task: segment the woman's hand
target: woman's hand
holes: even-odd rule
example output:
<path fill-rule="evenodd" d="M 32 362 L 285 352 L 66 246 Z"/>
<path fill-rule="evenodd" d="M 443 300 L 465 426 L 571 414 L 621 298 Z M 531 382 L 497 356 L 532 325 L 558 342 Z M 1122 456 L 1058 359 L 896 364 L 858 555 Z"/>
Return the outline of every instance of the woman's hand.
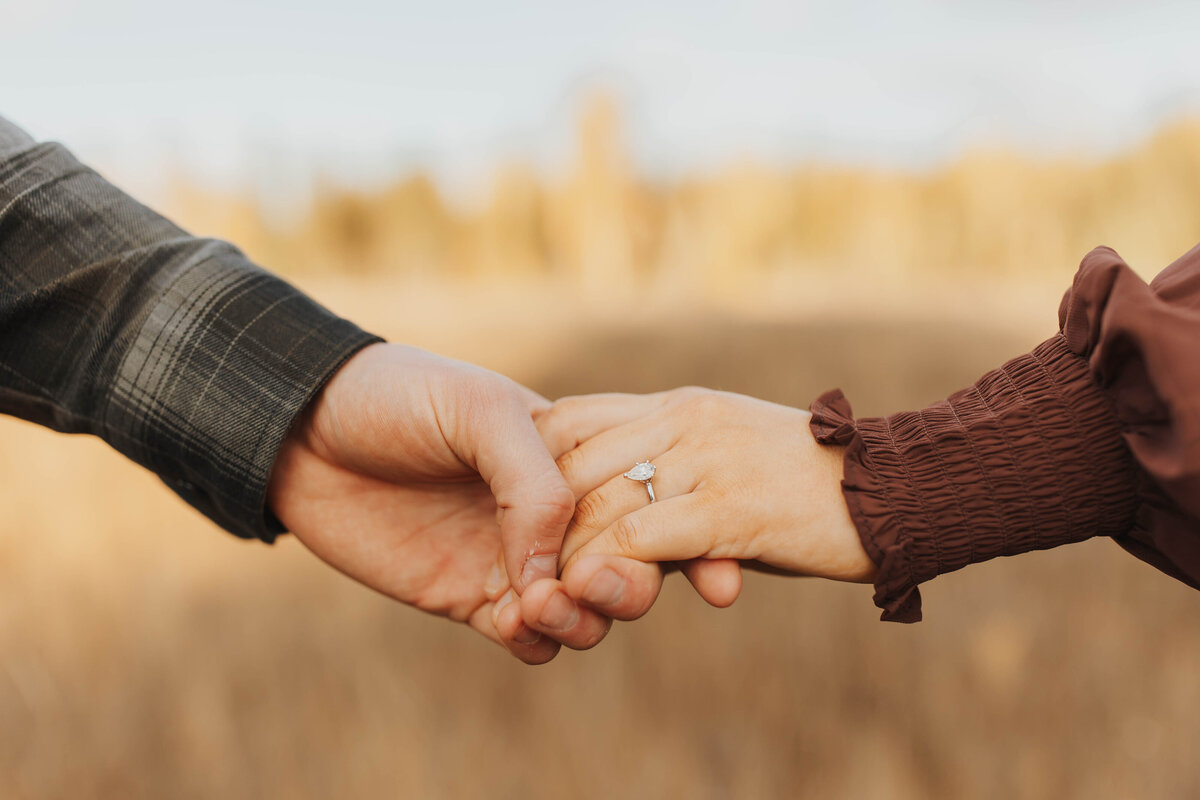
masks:
<path fill-rule="evenodd" d="M 611 616 L 628 619 L 647 611 L 658 589 L 637 581 L 628 559 L 649 562 L 706 559 L 750 560 L 777 571 L 869 583 L 877 569 L 862 547 L 841 495 L 842 450 L 817 444 L 811 434 L 807 412 L 735 394 L 692 388 L 645 396 L 613 394 L 565 398 L 538 419 L 538 426 L 564 475 L 578 502 L 564 541 L 562 584 L 568 594 Z M 651 505 L 645 485 L 622 476 L 637 462 L 649 459 L 657 468 L 652 484 L 658 501 Z M 532 623 L 550 581 L 532 585 L 522 602 L 526 624 Z"/>

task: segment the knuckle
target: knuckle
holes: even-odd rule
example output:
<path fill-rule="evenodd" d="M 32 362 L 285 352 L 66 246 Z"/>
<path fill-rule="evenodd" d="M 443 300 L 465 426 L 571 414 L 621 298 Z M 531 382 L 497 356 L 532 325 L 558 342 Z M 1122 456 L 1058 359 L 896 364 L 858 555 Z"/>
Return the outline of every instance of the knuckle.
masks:
<path fill-rule="evenodd" d="M 581 395 L 572 395 L 557 399 L 553 404 L 547 413 L 552 415 L 561 416 L 568 416 L 577 411 L 584 399 Z"/>
<path fill-rule="evenodd" d="M 711 416 L 717 403 L 716 396 L 713 392 L 706 390 L 690 394 L 674 404 L 672 413 L 677 415 L 690 424 L 694 425 L 702 422 Z"/>
<path fill-rule="evenodd" d="M 611 537 L 616 554 L 627 557 L 636 557 L 641 536 L 640 526 L 632 516 L 625 516 L 616 521 L 611 528 Z"/>
<path fill-rule="evenodd" d="M 574 527 L 584 529 L 594 529 L 602 525 L 607 504 L 606 499 L 600 490 L 595 490 L 582 497 L 575 505 L 573 520 Z"/>
<path fill-rule="evenodd" d="M 535 419 L 535 427 L 546 449 L 555 458 L 556 464 L 559 457 L 575 448 L 577 445 L 569 431 L 556 425 L 552 422 L 548 423 L 541 419 Z"/>
<path fill-rule="evenodd" d="M 533 416 L 539 429 L 548 430 L 554 429 L 558 420 L 561 415 L 561 410 L 558 403 L 554 402 L 546 406 L 536 409 Z"/>
<path fill-rule="evenodd" d="M 670 405 L 676 405 L 688 402 L 688 401 L 707 392 L 708 390 L 692 385 L 687 385 L 670 390 L 664 394 L 664 400 Z"/>
<path fill-rule="evenodd" d="M 568 428 L 571 420 L 577 416 L 583 399 L 577 396 L 570 396 L 556 400 L 540 414 L 539 422 L 551 429 Z"/>
<path fill-rule="evenodd" d="M 718 413 L 725 408 L 725 399 L 719 394 L 711 390 L 695 394 L 686 401 L 686 406 L 692 413 L 703 417 Z"/>
<path fill-rule="evenodd" d="M 573 479 L 581 467 L 583 458 L 579 448 L 575 448 L 565 452 L 557 458 L 555 462 L 559 471 L 566 481 L 568 485 L 573 484 Z"/>
<path fill-rule="evenodd" d="M 585 417 L 589 399 L 583 396 L 568 396 L 557 400 L 546 409 L 538 414 L 536 421 L 538 429 L 547 445 L 554 453 L 564 453 L 580 446 L 578 427 L 579 421 Z"/>

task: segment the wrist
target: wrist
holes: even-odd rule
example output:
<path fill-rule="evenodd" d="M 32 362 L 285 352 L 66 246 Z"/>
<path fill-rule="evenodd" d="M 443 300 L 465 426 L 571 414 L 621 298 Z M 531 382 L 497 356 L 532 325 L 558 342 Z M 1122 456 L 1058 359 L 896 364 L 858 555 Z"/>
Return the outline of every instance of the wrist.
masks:
<path fill-rule="evenodd" d="M 869 555 L 859 531 L 850 513 L 842 486 L 846 447 L 836 446 L 820 447 L 816 450 L 819 498 L 816 507 L 820 509 L 819 515 L 813 523 L 813 530 L 828 540 L 832 556 L 828 577 L 849 582 L 872 583 L 877 575 L 877 564 Z"/>
<path fill-rule="evenodd" d="M 330 461 L 331 452 L 329 435 L 331 415 L 329 398 L 338 391 L 336 387 L 344 377 L 353 372 L 356 362 L 361 362 L 364 353 L 386 346 L 384 342 L 375 342 L 366 345 L 353 354 L 331 374 L 294 419 L 277 452 L 268 481 L 266 498 L 267 510 L 278 517 L 277 512 L 281 496 L 293 482 L 289 477 L 293 469 L 307 457 L 312 456 L 324 461 Z"/>

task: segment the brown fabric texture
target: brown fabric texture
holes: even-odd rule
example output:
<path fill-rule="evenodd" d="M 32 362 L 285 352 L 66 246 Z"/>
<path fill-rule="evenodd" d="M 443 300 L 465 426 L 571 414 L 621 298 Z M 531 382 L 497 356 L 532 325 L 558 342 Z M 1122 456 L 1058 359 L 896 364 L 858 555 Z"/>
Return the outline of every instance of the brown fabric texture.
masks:
<path fill-rule="evenodd" d="M 922 619 L 919 585 L 935 576 L 999 556 L 1050 548 L 1102 535 L 1112 537 L 1135 556 L 1200 589 L 1200 329 L 1200 250 L 1197 246 L 1147 284 L 1110 248 L 1097 248 L 1086 256 L 1059 310 L 1060 333 L 981 378 L 978 382 L 923 410 L 854 420 L 848 400 L 836 389 L 813 402 L 811 428 L 819 442 L 846 446 L 843 493 L 866 550 L 878 567 L 875 600 L 887 621 L 914 622 Z"/>

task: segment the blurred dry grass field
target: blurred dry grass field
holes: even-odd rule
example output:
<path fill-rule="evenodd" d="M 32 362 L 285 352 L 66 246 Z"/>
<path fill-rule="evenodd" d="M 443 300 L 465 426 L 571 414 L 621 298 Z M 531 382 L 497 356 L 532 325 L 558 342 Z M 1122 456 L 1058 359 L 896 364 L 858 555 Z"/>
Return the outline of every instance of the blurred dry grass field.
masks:
<path fill-rule="evenodd" d="M 1200 729 L 1200 597 L 1101 541 L 989 564 L 938 579 L 926 589 L 927 622 L 912 627 L 880 624 L 866 587 L 752 576 L 740 601 L 729 611 L 708 609 L 676 578 L 647 619 L 617 626 L 599 649 L 526 668 L 466 629 L 395 605 L 330 571 L 285 537 L 274 548 L 234 540 L 206 523 L 148 475 L 99 444 L 6 420 L 0 427 L 3 529 L 0 533 L 0 796 L 7 798 L 642 797 L 1064 798 L 1196 796 L 1200 785 L 1193 754 Z M 1002 324 L 946 324 L 911 306 L 893 317 L 769 321 L 717 314 L 617 324 L 580 320 L 539 331 L 513 303 L 461 313 L 466 324 L 436 331 L 419 316 L 400 322 L 407 300 L 343 282 L 317 294 L 389 334 L 505 370 L 551 395 L 615 388 L 642 392 L 694 381 L 799 404 L 837 383 L 868 413 L 927 403 L 1027 347 L 1047 331 Z"/>
<path fill-rule="evenodd" d="M 646 620 L 617 626 L 599 649 L 528 669 L 467 630 L 392 604 L 332 572 L 285 536 L 274 548 L 232 540 L 101 443 L 1 420 L 0 445 L 0 798 L 513 797 L 1183 798 L 1199 796 L 1200 596 L 1102 541 L 996 562 L 940 578 L 925 588 L 927 621 L 914 627 L 879 624 L 868 588 L 753 576 L 732 610 L 710 610 L 676 579 Z M 476 212 L 451 209 L 421 177 L 374 194 L 327 188 L 294 228 L 273 228 L 250 200 L 181 189 L 175 214 L 195 230 L 229 236 L 339 311 L 378 333 L 499 369 L 551 396 L 598 390 L 650 391 L 694 382 L 804 406 L 821 390 L 841 385 L 862 415 L 915 407 L 941 397 L 1053 332 L 1056 303 L 1080 256 L 1095 243 L 1112 243 L 1148 275 L 1200 239 L 1200 131 L 1181 125 L 1134 152 L 1091 164 L 980 156 L 924 176 L 810 168 L 780 173 L 750 167 L 664 186 L 640 179 L 623 165 L 611 109 L 599 104 L 581 126 L 579 164 L 557 185 L 519 169 L 498 181 L 493 200 Z"/>

